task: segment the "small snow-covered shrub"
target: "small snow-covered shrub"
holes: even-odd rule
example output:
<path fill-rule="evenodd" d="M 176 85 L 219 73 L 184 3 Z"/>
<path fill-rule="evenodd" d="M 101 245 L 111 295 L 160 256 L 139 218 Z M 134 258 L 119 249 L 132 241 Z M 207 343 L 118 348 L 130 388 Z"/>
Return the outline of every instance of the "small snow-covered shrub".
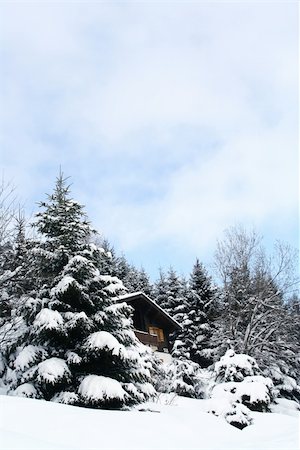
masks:
<path fill-rule="evenodd" d="M 225 398 L 232 402 L 237 402 L 247 406 L 250 410 L 263 412 L 269 410 L 269 406 L 274 397 L 273 392 L 273 384 L 271 379 L 260 376 L 255 376 L 251 377 L 245 377 L 243 381 L 239 382 L 229 382 L 221 383 L 215 386 L 211 394 L 211 398 Z"/>
<path fill-rule="evenodd" d="M 243 428 L 251 423 L 250 410 L 263 412 L 270 411 L 270 404 L 275 398 L 277 393 L 271 379 L 257 374 L 261 372 L 254 358 L 244 354 L 237 354 L 232 350 L 228 350 L 224 356 L 215 364 L 214 375 L 214 384 L 211 393 L 211 398 L 221 404 L 227 401 L 227 410 L 225 407 L 225 412 L 212 412 L 223 417 L 231 424 L 239 428 Z"/>
<path fill-rule="evenodd" d="M 250 414 L 250 411 L 245 405 L 235 402 L 231 404 L 231 408 L 228 409 L 225 416 L 225 420 L 230 424 L 240 429 L 242 429 L 252 424 L 253 420 Z"/>
<path fill-rule="evenodd" d="M 68 365 L 75 366 L 81 363 L 82 361 L 82 357 L 79 356 L 76 352 L 68 351 L 66 354 L 66 360 L 68 364 Z"/>
<path fill-rule="evenodd" d="M 205 389 L 202 371 L 199 365 L 189 360 L 179 359 L 175 359 L 169 364 L 162 364 L 159 368 L 158 376 L 156 380 L 156 388 L 158 392 L 169 393 L 175 393 L 182 396 L 193 398 L 203 398 Z"/>
<path fill-rule="evenodd" d="M 39 395 L 35 387 L 30 383 L 25 383 L 20 385 L 15 389 L 15 390 L 10 393 L 11 395 L 16 396 L 30 398 L 39 398 Z"/>
<path fill-rule="evenodd" d="M 217 398 L 211 402 L 207 412 L 212 414 L 216 416 L 224 418 L 228 423 L 240 429 L 242 429 L 249 425 L 251 425 L 253 421 L 250 410 L 246 406 L 242 404 L 237 401 L 231 401 L 227 398 Z"/>
<path fill-rule="evenodd" d="M 254 358 L 250 357 L 249 355 L 243 354 L 236 354 L 233 349 L 229 349 L 221 359 L 215 365 L 214 371 L 216 380 L 222 382 L 234 381 L 238 382 L 243 380 L 247 376 L 251 376 L 259 374 L 259 368 Z"/>
<path fill-rule="evenodd" d="M 293 400 L 288 399 L 284 398 L 276 398 L 276 399 L 270 408 L 271 412 L 281 414 L 289 415 L 294 417 L 299 418 L 300 411 L 300 407 L 299 403 Z"/>

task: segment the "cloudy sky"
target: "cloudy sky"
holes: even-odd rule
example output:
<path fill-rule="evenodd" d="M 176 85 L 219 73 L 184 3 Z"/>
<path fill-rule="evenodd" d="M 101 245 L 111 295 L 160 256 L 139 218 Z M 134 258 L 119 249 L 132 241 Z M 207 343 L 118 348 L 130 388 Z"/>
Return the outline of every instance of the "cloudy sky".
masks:
<path fill-rule="evenodd" d="M 45 192 L 51 192 L 60 165 L 72 181 L 74 197 L 86 205 L 86 210 L 94 225 L 137 266 L 143 265 L 154 277 L 159 266 L 167 267 L 172 264 L 180 271 L 189 272 L 196 256 L 206 263 L 211 261 L 217 238 L 221 238 L 224 229 L 238 223 L 255 228 L 265 236 L 267 245 L 278 238 L 298 246 L 298 12 L 298 2 L 242 2 L 170 2 L 164 1 L 142 2 L 2 2 L 0 6 L 1 69 L 0 78 L 0 168 L 6 179 L 12 179 L 29 213 L 36 211 L 36 202 L 45 198 Z"/>

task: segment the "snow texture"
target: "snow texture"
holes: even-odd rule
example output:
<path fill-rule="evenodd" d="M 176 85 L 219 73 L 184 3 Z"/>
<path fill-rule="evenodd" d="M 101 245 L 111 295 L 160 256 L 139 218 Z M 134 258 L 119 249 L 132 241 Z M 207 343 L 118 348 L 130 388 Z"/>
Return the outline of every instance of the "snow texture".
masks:
<path fill-rule="evenodd" d="M 123 353 L 125 349 L 123 345 L 121 345 L 118 341 L 113 335 L 108 332 L 104 331 L 99 331 L 101 332 L 96 332 L 92 334 L 87 338 L 86 343 L 86 347 L 90 348 L 91 349 L 96 349 L 98 350 L 107 349 L 111 351 L 113 355 L 120 355 L 120 353 Z"/>
<path fill-rule="evenodd" d="M 38 378 L 37 376 L 38 381 L 47 383 L 51 384 L 55 384 L 63 379 L 68 378 L 71 374 L 69 369 L 66 363 L 63 359 L 53 357 L 46 360 L 38 364 Z"/>
<path fill-rule="evenodd" d="M 31 398 L 36 398 L 37 396 L 37 392 L 34 386 L 30 383 L 24 383 L 16 388 L 14 391 L 12 391 L 11 395 L 22 397 Z"/>
<path fill-rule="evenodd" d="M 79 393 L 84 399 L 97 402 L 102 401 L 118 399 L 119 400 L 124 400 L 126 393 L 118 381 L 107 377 L 94 375 L 90 375 L 85 377 L 81 383 L 78 390 Z"/>
<path fill-rule="evenodd" d="M 5 363 L 3 355 L 0 352 L 0 376 L 2 375 L 5 369 Z"/>
<path fill-rule="evenodd" d="M 62 294 L 68 290 L 71 285 L 78 285 L 77 281 L 72 277 L 70 276 L 64 276 L 54 288 L 52 288 L 51 293 L 52 296 L 59 295 L 57 294 Z"/>
<path fill-rule="evenodd" d="M 73 365 L 81 363 L 82 359 L 77 353 L 70 351 L 66 353 L 67 363 L 69 364 L 73 364 Z"/>
<path fill-rule="evenodd" d="M 207 411 L 208 412 L 225 419 L 229 424 L 234 425 L 241 429 L 248 426 L 252 424 L 253 420 L 251 412 L 246 406 L 242 404 L 237 402 L 233 402 L 229 399 L 218 397 L 211 402 Z"/>
<path fill-rule="evenodd" d="M 244 376 L 248 376 L 255 375 L 259 369 L 256 362 L 253 358 L 248 355 L 244 354 L 236 354 L 233 350 L 229 349 L 221 359 L 215 365 L 215 370 L 216 376 L 221 378 L 225 381 L 242 381 Z"/>
<path fill-rule="evenodd" d="M 81 312 L 74 313 L 70 312 L 65 313 L 66 324 L 66 328 L 69 329 L 73 329 L 83 324 L 84 324 L 85 327 L 89 329 L 92 325 L 92 321 L 88 318 L 85 312 L 81 311 Z"/>
<path fill-rule="evenodd" d="M 253 413 L 254 423 L 241 431 L 230 425 L 223 419 L 206 413 L 210 400 L 198 400 L 172 396 L 165 401 L 165 397 L 160 397 L 155 403 L 150 402 L 139 407 L 145 411 L 112 411 L 81 408 L 37 400 L 5 396 L 0 396 L 0 440 L 2 448 L 6 450 L 101 450 L 151 450 L 155 449 L 174 450 L 194 450 L 198 449 L 213 450 L 299 450 L 299 419 L 288 415 L 268 413 Z"/>
<path fill-rule="evenodd" d="M 60 330 L 63 325 L 63 319 L 61 315 L 58 311 L 54 310 L 51 310 L 47 308 L 43 308 L 37 315 L 33 323 L 34 328 L 40 331 L 45 330 Z"/>
<path fill-rule="evenodd" d="M 242 401 L 242 398 L 245 396 L 249 398 L 248 402 L 251 404 L 262 403 L 270 404 L 269 390 L 273 385 L 272 381 L 268 378 L 264 382 L 264 377 L 247 377 L 241 382 L 231 382 L 221 383 L 215 386 L 210 397 L 215 398 L 227 398 L 234 401 Z M 254 378 L 262 378 L 260 380 Z"/>
<path fill-rule="evenodd" d="M 72 392 L 64 391 L 66 392 L 61 392 L 55 395 L 51 400 L 52 401 L 58 403 L 73 405 L 73 404 L 77 403 L 78 399 L 78 395 L 76 393 Z"/>
<path fill-rule="evenodd" d="M 122 281 L 118 278 L 113 276 L 107 275 L 103 275 L 99 276 L 99 279 L 105 282 L 108 285 L 103 289 L 109 293 L 115 295 L 119 292 L 125 290 L 125 288 Z"/>
<path fill-rule="evenodd" d="M 37 359 L 41 358 L 46 357 L 47 354 L 45 350 L 41 347 L 32 345 L 27 345 L 29 346 L 24 347 L 18 354 L 14 362 L 14 367 L 23 371 L 34 363 L 35 363 Z"/>

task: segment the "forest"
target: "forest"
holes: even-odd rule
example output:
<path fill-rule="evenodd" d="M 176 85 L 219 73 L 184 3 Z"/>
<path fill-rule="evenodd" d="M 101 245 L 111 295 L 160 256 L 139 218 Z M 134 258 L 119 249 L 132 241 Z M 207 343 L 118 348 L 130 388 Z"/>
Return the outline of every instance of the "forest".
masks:
<path fill-rule="evenodd" d="M 238 225 L 227 229 L 217 243 L 211 275 L 201 261 L 201 254 L 191 265 L 191 274 L 184 278 L 173 266 L 167 270 L 159 269 L 159 278 L 152 283 L 146 271 L 131 264 L 124 254 L 117 254 L 112 243 L 92 228 L 83 206 L 73 199 L 68 180 L 61 172 L 56 180 L 52 193 L 39 203 L 39 208 L 32 220 L 28 220 L 21 208 L 17 207 L 13 186 L 3 181 L 0 187 L 0 341 L 1 345 L 0 384 L 1 393 L 86 407 L 124 410 L 164 393 L 172 393 L 192 398 L 217 400 L 209 412 L 223 417 L 232 425 L 242 429 L 251 423 L 251 411 L 270 411 L 270 405 L 280 397 L 300 404 L 300 307 L 297 251 L 285 243 L 275 242 L 272 254 L 264 248 L 259 233 Z M 125 303 L 115 302 L 118 295 L 143 291 L 181 325 L 181 330 L 171 336 L 173 363 L 163 364 L 150 349 L 139 342 L 134 333 L 132 321 L 132 308 Z"/>

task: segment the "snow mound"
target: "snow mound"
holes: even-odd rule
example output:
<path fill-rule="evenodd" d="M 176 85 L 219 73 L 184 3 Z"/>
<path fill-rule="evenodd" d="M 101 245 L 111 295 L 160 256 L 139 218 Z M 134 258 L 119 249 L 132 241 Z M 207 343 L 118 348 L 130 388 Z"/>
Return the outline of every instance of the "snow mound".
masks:
<path fill-rule="evenodd" d="M 230 401 L 230 399 L 222 398 L 219 397 L 211 400 L 208 405 L 207 412 L 224 419 L 231 425 L 235 426 L 240 429 L 242 429 L 248 426 L 253 423 L 253 418 L 249 409 L 244 405 L 240 403 Z"/>
<path fill-rule="evenodd" d="M 43 308 L 37 315 L 33 323 L 33 327 L 37 330 L 41 331 L 44 330 L 60 330 L 63 325 L 63 319 L 61 315 L 58 311 L 54 310 L 51 310 L 47 308 Z"/>
<path fill-rule="evenodd" d="M 78 390 L 79 394 L 85 399 L 90 401 L 99 402 L 106 400 L 124 400 L 126 393 L 118 381 L 107 377 L 94 375 L 90 375 L 85 377 L 81 383 Z"/>
<path fill-rule="evenodd" d="M 212 391 L 211 396 L 212 399 L 222 399 L 224 398 L 232 402 L 242 403 L 252 410 L 266 410 L 271 402 L 271 389 L 273 388 L 273 384 L 270 378 L 266 378 L 261 376 L 254 376 L 252 377 L 246 377 L 242 382 L 227 382 L 216 385 Z"/>
<path fill-rule="evenodd" d="M 63 359 L 53 357 L 42 362 L 38 364 L 38 378 L 37 376 L 38 381 L 47 383 L 51 384 L 55 384 L 59 382 L 64 380 L 68 380 L 71 375 L 71 373 L 66 363 Z"/>
<path fill-rule="evenodd" d="M 37 391 L 34 386 L 30 383 L 24 383 L 16 388 L 15 390 L 11 392 L 11 395 L 21 397 L 31 398 L 35 398 L 39 395 L 37 395 Z"/>
<path fill-rule="evenodd" d="M 299 422 L 297 418 L 280 414 L 262 413 L 253 413 L 255 423 L 241 431 L 230 425 L 226 421 L 205 412 L 208 400 L 199 400 L 177 397 L 175 402 L 162 405 L 156 402 L 147 403 L 149 411 L 109 411 L 101 409 L 82 408 L 44 401 L 7 396 L 0 396 L 0 408 L 1 420 L 0 441 L 4 450 L 52 450 L 56 449 L 83 450 L 153 450 L 154 448 L 168 450 L 270 450 L 299 450 Z M 151 435 L 156 436 L 157 441 L 147 438 Z"/>
<path fill-rule="evenodd" d="M 300 404 L 295 401 L 283 398 L 277 398 L 274 403 L 273 402 L 270 406 L 271 412 L 281 414 L 288 415 L 293 417 L 300 418 Z"/>
<path fill-rule="evenodd" d="M 87 338 L 86 342 L 86 346 L 90 349 L 94 349 L 101 350 L 106 348 L 107 349 L 111 351 L 113 355 L 120 355 L 120 353 L 123 353 L 125 349 L 123 345 L 119 343 L 117 339 L 111 334 L 109 332 L 103 331 L 99 331 L 101 332 L 96 332 L 92 334 Z"/>

